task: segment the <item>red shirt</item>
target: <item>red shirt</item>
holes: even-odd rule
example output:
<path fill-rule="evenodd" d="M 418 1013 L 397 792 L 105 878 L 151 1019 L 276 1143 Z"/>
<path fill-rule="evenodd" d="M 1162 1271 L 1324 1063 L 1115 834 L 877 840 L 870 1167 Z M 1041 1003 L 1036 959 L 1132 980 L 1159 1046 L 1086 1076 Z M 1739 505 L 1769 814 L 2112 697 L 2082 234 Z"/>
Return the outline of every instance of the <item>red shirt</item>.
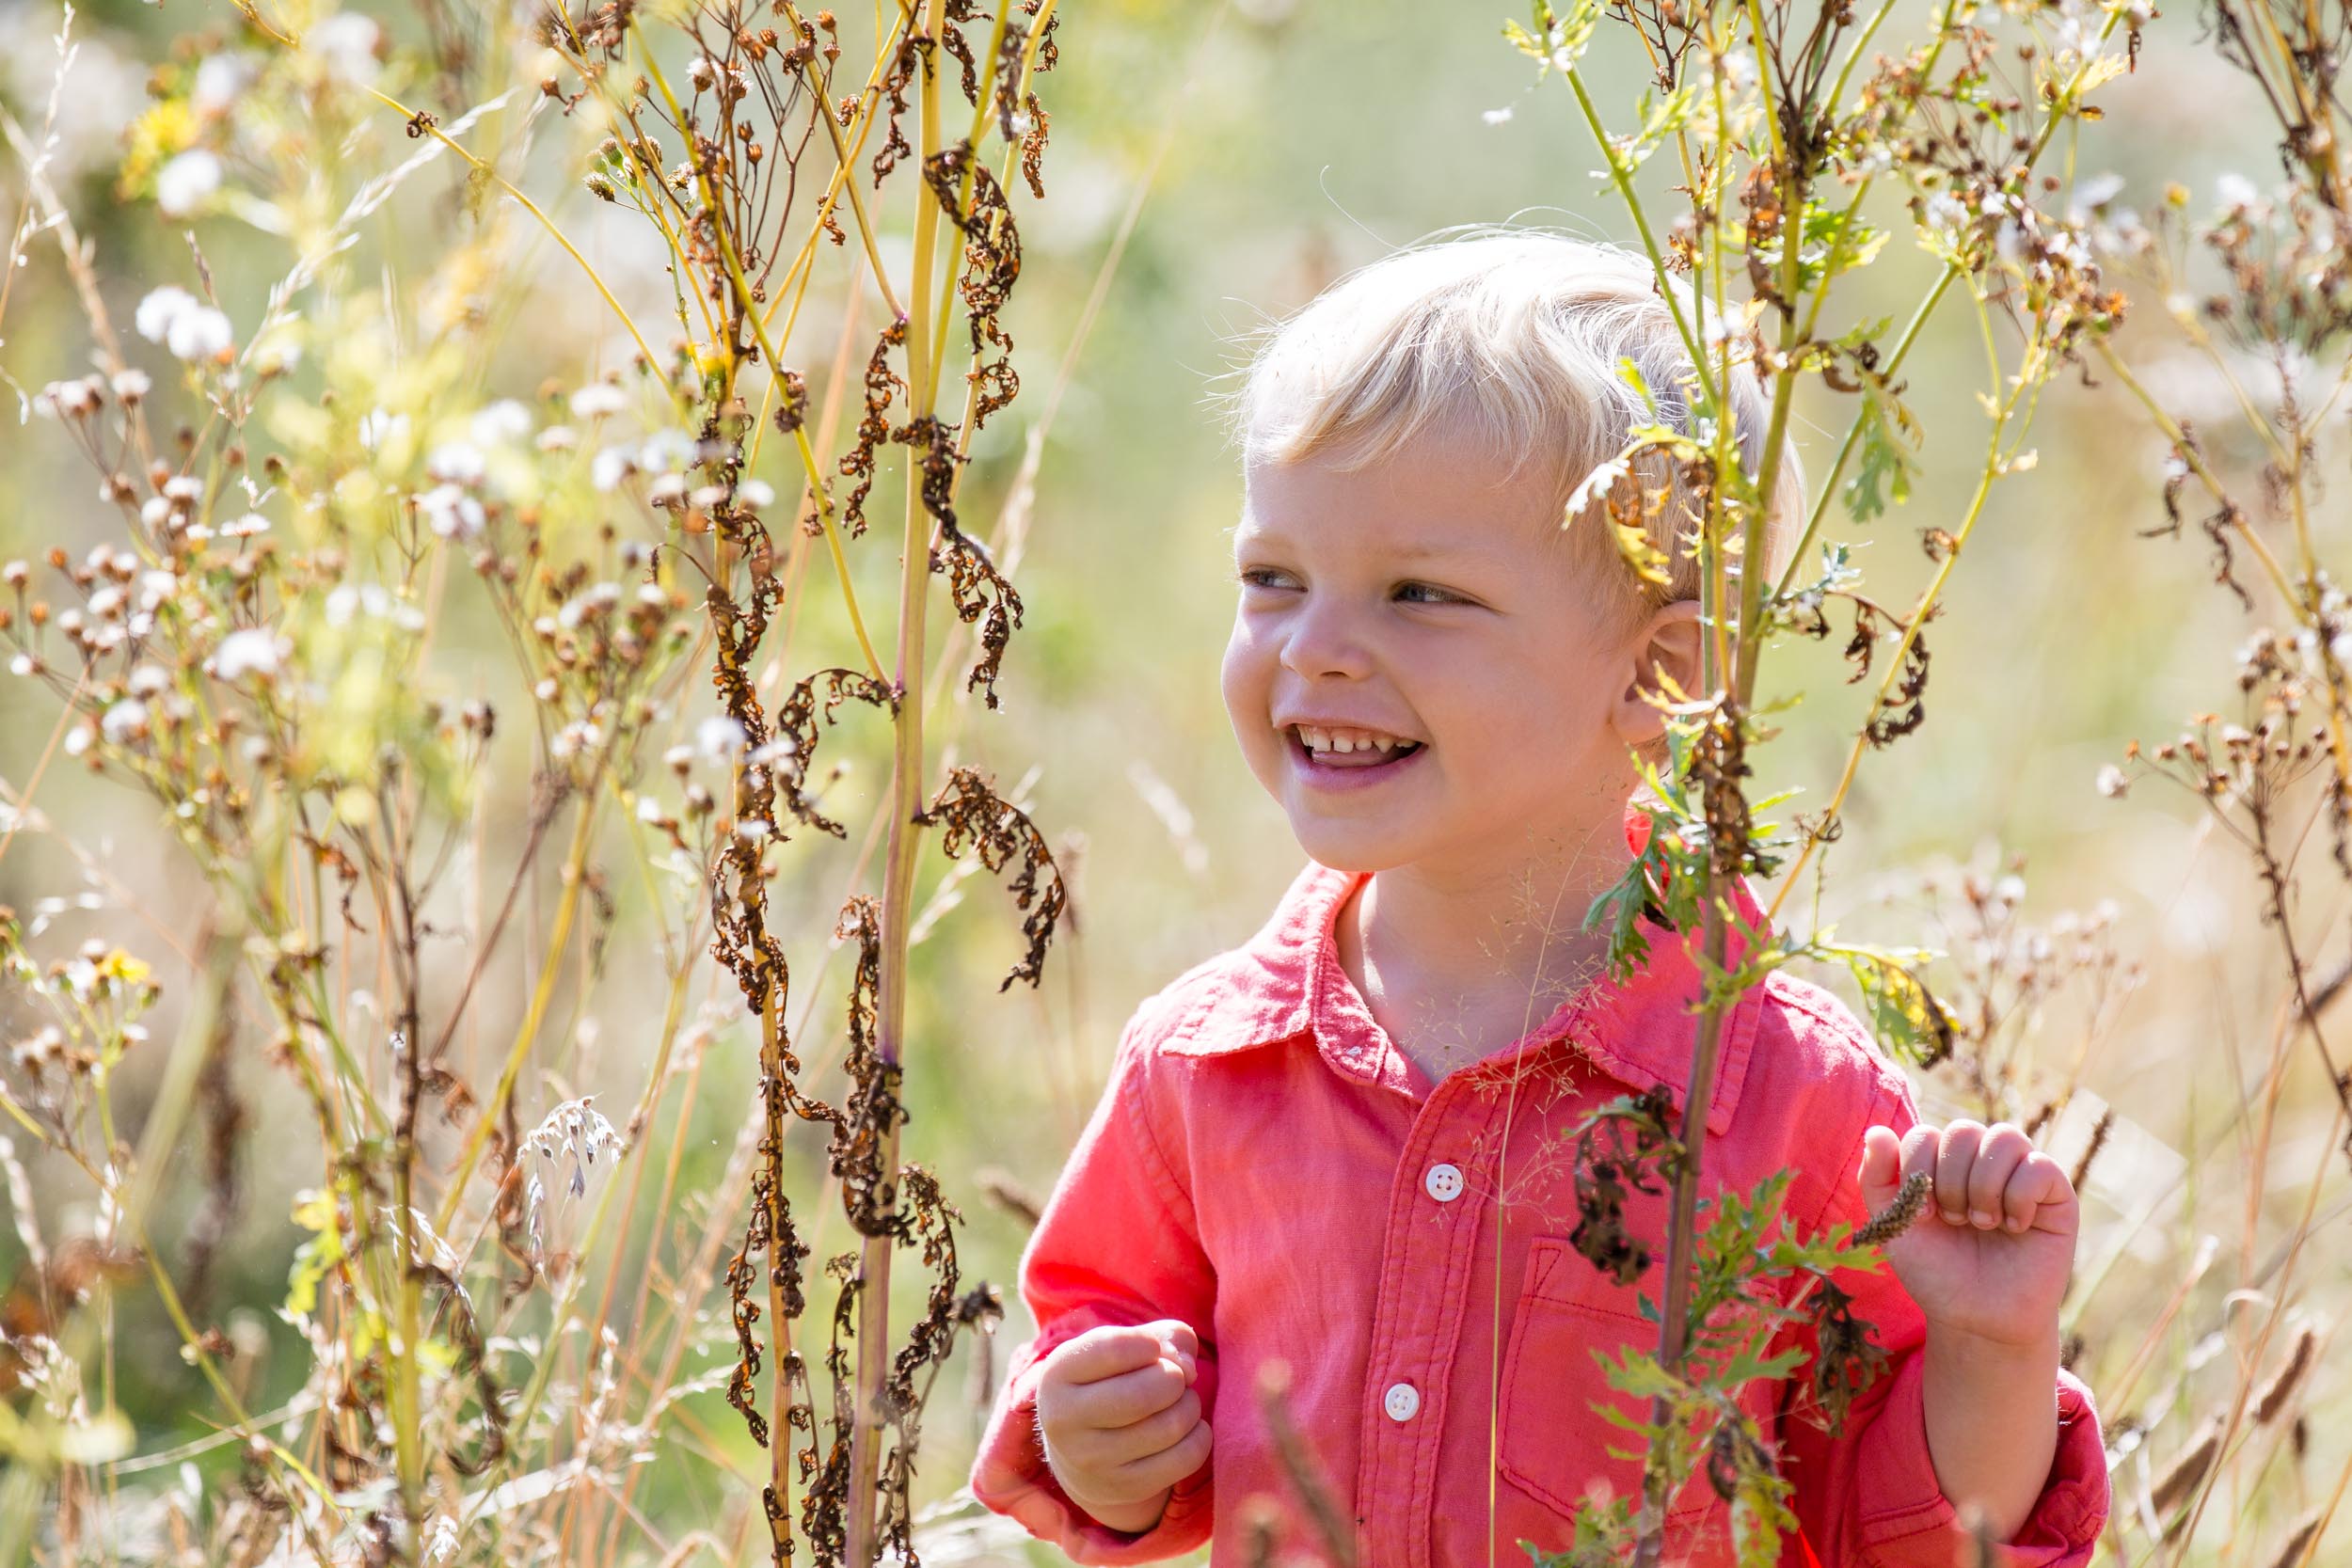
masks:
<path fill-rule="evenodd" d="M 1698 942 L 1653 926 L 1650 960 L 1625 985 L 1597 980 L 1518 1042 L 1432 1085 L 1390 1041 L 1338 961 L 1334 918 L 1369 875 L 1309 864 L 1249 942 L 1193 968 L 1139 1006 L 1122 1033 L 1112 1076 L 1023 1257 L 1020 1290 L 1040 1331 L 1013 1354 L 972 1474 L 977 1497 L 1083 1563 L 1169 1558 L 1210 1541 L 1218 1568 L 1246 1561 L 1242 1500 L 1264 1493 L 1283 1508 L 1283 1544 L 1321 1550 L 1285 1479 L 1252 1390 L 1264 1362 L 1288 1363 L 1292 1417 L 1350 1520 L 1363 1568 L 1453 1568 L 1525 1562 L 1518 1542 L 1565 1548 L 1574 1502 L 1592 1489 L 1636 1490 L 1639 1466 L 1604 1452 L 1632 1439 L 1590 1408 L 1598 1400 L 1645 1418 L 1646 1404 L 1609 1387 L 1593 1353 L 1657 1343 L 1636 1291 L 1661 1298 L 1662 1260 L 1636 1286 L 1619 1286 L 1569 1247 L 1576 1218 L 1566 1132 L 1601 1101 L 1664 1084 L 1681 1104 L 1688 1091 Z M 1743 994 L 1725 1024 L 1703 1159 L 1703 1193 L 1791 1171 L 1784 1213 L 1799 1234 L 1866 1216 L 1853 1178 L 1865 1128 L 1917 1120 L 1908 1084 L 1846 1007 L 1822 989 L 1780 972 Z M 1836 1275 L 1891 1360 L 1833 1438 L 1815 1415 L 1806 1371 L 1749 1384 L 1740 1400 L 1778 1451 L 1804 1538 L 1784 1559 L 1831 1568 L 1951 1568 L 1963 1535 L 1933 1473 L 1923 1423 L 1923 1314 L 1885 1265 Z M 1139 1536 L 1109 1530 L 1066 1500 L 1044 1461 L 1036 1430 L 1035 1387 L 1044 1354 L 1089 1327 L 1184 1319 L 1201 1339 L 1198 1385 L 1213 1434 L 1212 1459 L 1175 1489 L 1160 1524 Z M 2058 1455 L 2032 1517 L 1998 1558 L 2007 1568 L 2087 1564 L 2109 1507 L 2099 1422 L 2083 1384 L 2059 1372 Z M 1701 1472 L 1670 1505 L 1668 1560 L 1728 1563 L 1728 1513 Z M 1662 1253 L 1666 1197 L 1633 1193 L 1626 1227 Z M 1751 926 L 1762 915 L 1744 884 L 1735 901 Z"/>

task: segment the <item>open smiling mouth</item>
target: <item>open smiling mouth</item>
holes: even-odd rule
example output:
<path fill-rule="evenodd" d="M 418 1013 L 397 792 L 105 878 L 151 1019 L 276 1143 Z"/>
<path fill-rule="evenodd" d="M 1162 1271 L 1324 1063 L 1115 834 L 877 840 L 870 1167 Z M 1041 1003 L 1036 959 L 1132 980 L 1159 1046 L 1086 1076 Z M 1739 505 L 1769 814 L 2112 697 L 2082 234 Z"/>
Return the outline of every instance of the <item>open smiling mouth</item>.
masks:
<path fill-rule="evenodd" d="M 1352 750 L 1319 749 L 1309 744 L 1297 726 L 1291 726 L 1283 732 L 1289 752 L 1310 780 L 1325 784 L 1366 782 L 1393 774 L 1429 748 L 1420 742 L 1401 741 L 1390 747 L 1360 743 Z"/>

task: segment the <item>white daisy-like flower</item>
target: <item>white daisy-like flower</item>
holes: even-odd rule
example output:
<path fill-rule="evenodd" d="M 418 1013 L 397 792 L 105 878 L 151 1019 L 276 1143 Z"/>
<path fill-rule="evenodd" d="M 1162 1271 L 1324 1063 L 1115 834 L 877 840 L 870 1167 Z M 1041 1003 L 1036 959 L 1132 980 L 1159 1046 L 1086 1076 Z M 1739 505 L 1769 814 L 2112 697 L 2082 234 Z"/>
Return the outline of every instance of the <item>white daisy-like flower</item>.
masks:
<path fill-rule="evenodd" d="M 377 23 L 363 15 L 348 11 L 336 14 L 311 26 L 302 39 L 306 51 L 325 60 L 330 73 L 352 85 L 364 86 L 374 80 L 381 67 L 375 54 L 382 35 Z"/>
<path fill-rule="evenodd" d="M 486 525 L 486 513 L 479 500 L 456 485 L 445 483 L 417 498 L 417 507 L 425 515 L 433 533 L 443 538 L 457 537 L 469 540 L 479 535 Z"/>
<path fill-rule="evenodd" d="M 150 712 L 146 703 L 134 699 L 126 698 L 114 703 L 102 717 L 102 730 L 108 742 L 119 744 L 145 736 L 149 728 Z"/>
<path fill-rule="evenodd" d="M 748 737 L 742 725 L 731 716 L 718 715 L 704 719 L 696 730 L 696 749 L 707 760 L 722 764 L 729 762 L 746 747 Z"/>
<path fill-rule="evenodd" d="M 578 445 L 578 434 L 568 425 L 558 424 L 548 427 L 535 437 L 534 444 L 541 451 L 571 451 Z"/>
<path fill-rule="evenodd" d="M 597 490 L 609 492 L 616 488 L 624 479 L 636 470 L 639 453 L 632 443 L 604 448 L 592 460 L 591 482 Z"/>
<path fill-rule="evenodd" d="M 477 483 L 485 473 L 485 459 L 478 447 L 467 442 L 449 442 L 435 448 L 425 459 L 428 475 L 437 480 L 462 484 Z"/>
<path fill-rule="evenodd" d="M 241 628 L 223 639 L 211 659 L 212 673 L 222 681 L 233 683 L 250 674 L 274 675 L 291 651 L 290 641 L 265 628 Z"/>
<path fill-rule="evenodd" d="M 775 495 L 773 488 L 765 482 L 755 479 L 746 479 L 740 483 L 738 488 L 738 499 L 742 504 L 755 509 L 770 506 L 774 502 Z"/>
<path fill-rule="evenodd" d="M 156 201 L 162 213 L 180 218 L 191 214 L 219 189 L 223 176 L 222 163 L 215 154 L 201 149 L 191 149 L 169 159 L 158 171 L 156 179 Z"/>
<path fill-rule="evenodd" d="M 573 417 L 585 420 L 620 413 L 627 407 L 627 398 L 619 388 L 605 383 L 592 383 L 574 391 L 569 397 L 568 405 Z"/>
<path fill-rule="evenodd" d="M 253 68 L 241 55 L 216 54 L 206 56 L 199 65 L 190 95 L 190 106 L 202 114 L 225 113 L 253 78 Z"/>
<path fill-rule="evenodd" d="M 374 451 L 404 436 L 410 426 L 406 414 L 391 413 L 378 407 L 371 410 L 360 419 L 358 428 L 358 436 L 364 450 Z"/>
<path fill-rule="evenodd" d="M 219 526 L 218 532 L 224 537 L 245 537 L 267 531 L 271 526 L 270 521 L 266 516 L 257 512 L 250 512 Z"/>
<path fill-rule="evenodd" d="M 520 441 L 531 433 L 533 421 L 529 407 L 515 399 L 501 399 L 474 413 L 469 422 L 469 433 L 477 447 L 490 448 Z"/>
<path fill-rule="evenodd" d="M 135 325 L 139 334 L 151 341 L 160 342 L 164 341 L 172 322 L 184 312 L 199 308 L 199 302 L 186 291 L 177 286 L 167 285 L 151 291 L 142 298 L 135 312 Z"/>
<path fill-rule="evenodd" d="M 114 375 L 110 384 L 115 395 L 124 403 L 135 403 L 151 389 L 151 379 L 141 370 L 126 369 Z"/>
<path fill-rule="evenodd" d="M 166 331 L 166 345 L 174 356 L 190 362 L 219 359 L 230 353 L 234 345 L 232 326 L 226 314 L 214 307 L 198 306 L 175 315 Z"/>

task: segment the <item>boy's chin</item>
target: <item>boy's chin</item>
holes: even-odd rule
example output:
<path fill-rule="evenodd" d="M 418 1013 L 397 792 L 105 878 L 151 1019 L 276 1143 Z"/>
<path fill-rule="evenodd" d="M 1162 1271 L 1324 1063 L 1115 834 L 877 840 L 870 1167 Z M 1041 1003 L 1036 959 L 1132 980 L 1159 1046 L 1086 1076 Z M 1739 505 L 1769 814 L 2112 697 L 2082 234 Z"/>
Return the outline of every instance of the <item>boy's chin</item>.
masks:
<path fill-rule="evenodd" d="M 1294 833 L 1309 859 L 1331 870 L 1354 874 L 1380 873 L 1410 864 L 1418 856 L 1387 835 L 1369 832 L 1332 832 L 1327 824 L 1293 821 Z"/>

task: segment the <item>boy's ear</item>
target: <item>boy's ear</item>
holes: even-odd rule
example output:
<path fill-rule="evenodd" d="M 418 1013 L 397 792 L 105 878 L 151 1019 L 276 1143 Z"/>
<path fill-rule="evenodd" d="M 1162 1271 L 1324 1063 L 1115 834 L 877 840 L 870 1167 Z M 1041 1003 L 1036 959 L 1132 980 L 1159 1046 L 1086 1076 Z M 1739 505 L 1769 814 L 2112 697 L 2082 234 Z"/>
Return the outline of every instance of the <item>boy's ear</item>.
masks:
<path fill-rule="evenodd" d="M 1703 665 L 1703 631 L 1700 602 L 1691 599 L 1665 604 L 1650 613 L 1635 630 L 1627 644 L 1631 656 L 1627 681 L 1619 694 L 1614 719 L 1617 729 L 1629 745 L 1639 746 L 1658 740 L 1664 734 L 1664 716 L 1644 693 L 1667 691 L 1660 680 L 1661 671 L 1686 695 L 1697 695 Z"/>

